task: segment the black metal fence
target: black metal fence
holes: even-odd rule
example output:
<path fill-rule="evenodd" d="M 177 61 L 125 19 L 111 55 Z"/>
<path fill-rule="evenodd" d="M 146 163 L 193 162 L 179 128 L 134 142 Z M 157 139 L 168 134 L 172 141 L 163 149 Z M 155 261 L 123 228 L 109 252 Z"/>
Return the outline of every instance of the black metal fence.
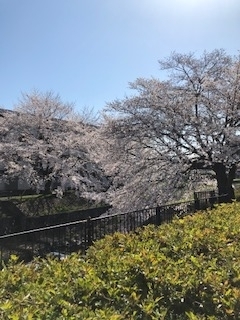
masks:
<path fill-rule="evenodd" d="M 188 214 L 193 213 L 197 210 L 204 209 L 211 207 L 220 200 L 216 193 L 214 191 L 203 193 L 194 193 L 194 200 L 190 201 L 140 210 L 132 212 L 109 215 L 85 219 L 84 220 L 58 224 L 53 226 L 44 227 L 0 236 L 0 264 L 7 262 L 11 254 L 16 254 L 22 261 L 31 261 L 35 256 L 44 257 L 49 254 L 61 258 L 73 252 L 79 252 L 84 253 L 93 242 L 102 238 L 106 235 L 116 232 L 127 233 L 145 225 L 152 224 L 159 225 L 163 223 L 172 221 L 174 216 L 182 217 Z"/>
<path fill-rule="evenodd" d="M 84 210 L 71 212 L 66 212 L 55 214 L 40 216 L 34 216 L 28 217 L 24 216 L 21 212 L 17 212 L 11 217 L 5 217 L 0 220 L 0 235 L 2 235 L 24 231 L 41 228 L 52 226 L 58 224 L 62 224 L 77 221 L 84 220 L 90 217 L 92 218 L 100 216 L 110 209 L 110 206 L 101 206 L 103 207 L 92 208 Z M 11 202 L 1 202 L 1 206 L 3 204 L 8 208 L 9 205 L 11 205 Z M 14 208 L 11 209 L 14 211 Z"/>

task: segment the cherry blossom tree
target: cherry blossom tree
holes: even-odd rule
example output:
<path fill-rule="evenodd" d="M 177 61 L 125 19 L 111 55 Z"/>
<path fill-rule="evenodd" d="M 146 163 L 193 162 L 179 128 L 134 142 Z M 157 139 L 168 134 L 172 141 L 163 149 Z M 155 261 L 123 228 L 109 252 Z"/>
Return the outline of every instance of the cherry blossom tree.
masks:
<path fill-rule="evenodd" d="M 21 99 L 20 97 L 19 102 L 15 107 L 15 111 L 17 111 L 20 113 L 29 114 L 37 117 L 35 118 L 52 119 L 56 119 L 63 120 L 68 118 L 73 113 L 74 109 L 74 104 L 66 102 L 68 103 L 62 101 L 59 95 L 51 91 L 43 92 L 39 91 L 35 89 L 29 93 L 23 93 Z"/>
<path fill-rule="evenodd" d="M 1 138 L 0 143 L 1 165 L 4 169 L 4 173 L 2 177 L 7 180 L 17 178 L 28 183 L 31 188 L 37 191 L 54 192 L 60 197 L 67 189 L 73 189 L 82 196 L 85 194 L 103 191 L 107 187 L 108 182 L 103 172 L 91 157 L 88 151 L 88 135 L 92 128 L 84 123 L 77 120 L 70 119 L 74 107 L 70 104 L 62 102 L 59 96 L 55 95 L 51 92 L 41 93 L 35 91 L 31 94 L 24 94 L 14 112 L 4 112 L 0 118 L 1 124 Z"/>
<path fill-rule="evenodd" d="M 212 175 L 216 182 L 219 194 L 228 201 L 234 197 L 232 184 L 240 157 L 240 56 L 233 57 L 228 55 L 222 50 L 215 50 L 211 52 L 204 52 L 200 57 L 196 57 L 193 53 L 185 54 L 172 53 L 170 57 L 159 62 L 161 69 L 169 73 L 169 78 L 165 82 L 155 78 L 147 79 L 138 79 L 129 85 L 136 93 L 121 100 L 115 100 L 107 105 L 104 124 L 101 129 L 101 134 L 106 142 L 106 151 L 102 161 L 106 169 L 114 177 L 112 189 L 112 201 L 116 203 L 130 202 L 139 207 L 149 204 L 161 203 L 176 196 L 176 193 L 200 181 L 206 181 L 206 177 Z"/>

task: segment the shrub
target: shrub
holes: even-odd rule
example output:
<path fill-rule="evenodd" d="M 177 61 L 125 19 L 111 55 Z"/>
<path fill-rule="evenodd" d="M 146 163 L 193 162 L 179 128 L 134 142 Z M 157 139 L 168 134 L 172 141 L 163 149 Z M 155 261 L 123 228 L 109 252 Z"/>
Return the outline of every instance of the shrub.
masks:
<path fill-rule="evenodd" d="M 220 205 L 217 209 L 200 213 L 180 219 L 175 219 L 172 223 L 163 225 L 159 227 L 149 226 L 128 235 L 117 233 L 112 236 L 108 236 L 94 244 L 88 251 L 85 258 L 75 254 L 62 261 L 49 258 L 45 260 L 36 260 L 27 265 L 17 263 L 16 257 L 12 257 L 10 264 L 3 269 L 0 275 L 0 313 L 1 319 L 135 319 L 210 319 L 238 319 L 240 312 L 240 250 L 239 246 L 240 204 L 235 203 L 228 205 Z"/>

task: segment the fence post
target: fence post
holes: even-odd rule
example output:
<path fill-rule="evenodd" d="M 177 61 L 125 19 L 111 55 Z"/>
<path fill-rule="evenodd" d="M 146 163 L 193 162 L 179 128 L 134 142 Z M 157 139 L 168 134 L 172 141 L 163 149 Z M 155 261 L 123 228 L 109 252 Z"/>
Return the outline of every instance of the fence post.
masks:
<path fill-rule="evenodd" d="M 91 219 L 91 218 L 90 216 L 87 220 L 87 241 L 88 247 L 92 245 L 93 241 L 93 227 Z"/>
<path fill-rule="evenodd" d="M 211 190 L 213 191 L 210 191 L 210 199 L 209 197 L 210 208 L 213 209 L 215 203 L 217 198 L 216 197 L 215 190 Z"/>
<path fill-rule="evenodd" d="M 194 192 L 194 207 L 195 211 L 200 210 L 200 201 L 199 200 L 196 192 Z"/>
<path fill-rule="evenodd" d="M 161 225 L 161 221 L 162 223 L 161 218 L 161 210 L 159 206 L 157 206 L 156 209 L 156 224 L 157 226 Z"/>

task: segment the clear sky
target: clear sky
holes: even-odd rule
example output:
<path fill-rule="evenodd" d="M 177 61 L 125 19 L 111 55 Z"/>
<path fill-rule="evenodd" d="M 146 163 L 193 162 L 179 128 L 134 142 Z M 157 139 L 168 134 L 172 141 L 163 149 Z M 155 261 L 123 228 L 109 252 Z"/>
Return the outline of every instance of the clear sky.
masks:
<path fill-rule="evenodd" d="M 84 107 L 94 108 L 100 111 L 106 103 L 117 98 L 122 98 L 129 93 L 128 84 L 138 77 L 162 77 L 157 61 L 170 55 L 172 51 L 183 53 L 194 52 L 200 54 L 205 50 L 209 51 L 222 48 L 232 55 L 238 54 L 240 47 L 240 0 L 0 0 L 0 106 L 11 110 L 21 96 L 21 92 L 29 92 L 33 90 L 46 91 L 51 90 L 61 95 L 63 101 L 74 102 L 77 110 Z"/>

